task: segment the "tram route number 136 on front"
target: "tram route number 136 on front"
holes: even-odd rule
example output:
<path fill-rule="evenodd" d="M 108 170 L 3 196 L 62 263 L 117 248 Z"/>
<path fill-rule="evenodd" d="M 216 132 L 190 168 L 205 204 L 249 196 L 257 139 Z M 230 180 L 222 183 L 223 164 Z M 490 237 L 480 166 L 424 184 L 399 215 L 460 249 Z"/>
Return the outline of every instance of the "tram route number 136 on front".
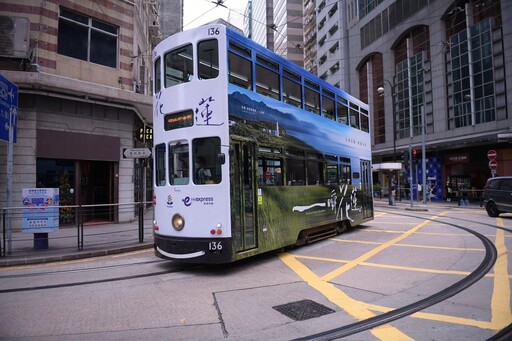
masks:
<path fill-rule="evenodd" d="M 210 242 L 208 247 L 209 251 L 219 251 L 223 249 L 222 244 L 219 240 L 219 242 Z"/>

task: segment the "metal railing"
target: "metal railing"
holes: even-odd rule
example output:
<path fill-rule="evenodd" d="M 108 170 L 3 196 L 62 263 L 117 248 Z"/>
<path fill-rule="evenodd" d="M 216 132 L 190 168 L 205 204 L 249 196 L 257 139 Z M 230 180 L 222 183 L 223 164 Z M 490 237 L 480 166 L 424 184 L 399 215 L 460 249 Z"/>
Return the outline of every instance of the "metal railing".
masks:
<path fill-rule="evenodd" d="M 86 248 L 92 250 L 100 250 L 108 245 L 111 247 L 117 244 L 143 243 L 146 236 L 152 236 L 152 224 L 153 214 L 148 214 L 152 209 L 151 202 L 131 202 L 113 204 L 87 205 L 50 206 L 56 213 L 49 217 L 41 208 L 41 217 L 59 220 L 59 225 L 54 231 L 39 233 L 41 229 L 37 224 L 27 227 L 21 219 L 25 219 L 26 207 L 7 207 L 1 209 L 2 225 L 2 236 L 0 246 L 0 257 L 5 257 L 14 253 L 18 255 L 33 253 L 35 249 L 49 249 L 49 252 L 80 251 Z M 31 217 L 37 217 L 37 207 L 31 213 Z M 50 240 L 53 247 L 49 248 Z"/>

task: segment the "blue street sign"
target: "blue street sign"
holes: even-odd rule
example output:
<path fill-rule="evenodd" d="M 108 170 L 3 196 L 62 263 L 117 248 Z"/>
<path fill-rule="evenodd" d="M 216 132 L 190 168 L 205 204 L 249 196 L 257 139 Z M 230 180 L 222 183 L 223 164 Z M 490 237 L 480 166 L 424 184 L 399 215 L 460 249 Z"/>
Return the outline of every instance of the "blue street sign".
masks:
<path fill-rule="evenodd" d="M 13 130 L 13 143 L 16 143 L 17 137 L 16 129 L 17 125 L 18 117 L 18 87 L 1 75 L 0 76 L 0 140 L 3 140 L 9 142 L 9 128 L 12 124 Z"/>

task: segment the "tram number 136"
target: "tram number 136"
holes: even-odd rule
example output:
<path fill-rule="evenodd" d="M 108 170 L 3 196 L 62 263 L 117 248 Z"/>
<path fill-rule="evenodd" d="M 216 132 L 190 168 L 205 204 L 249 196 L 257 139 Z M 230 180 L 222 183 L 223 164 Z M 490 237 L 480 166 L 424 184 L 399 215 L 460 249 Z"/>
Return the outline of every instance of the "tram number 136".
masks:
<path fill-rule="evenodd" d="M 223 249 L 221 241 L 217 241 L 219 242 L 210 242 L 208 245 L 209 252 L 210 251 L 219 251 Z"/>

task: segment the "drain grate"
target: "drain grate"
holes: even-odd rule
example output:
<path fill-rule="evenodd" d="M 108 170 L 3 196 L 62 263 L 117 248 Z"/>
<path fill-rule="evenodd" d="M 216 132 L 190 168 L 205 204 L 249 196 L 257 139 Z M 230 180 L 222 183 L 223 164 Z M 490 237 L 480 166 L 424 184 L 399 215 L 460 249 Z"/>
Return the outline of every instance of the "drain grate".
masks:
<path fill-rule="evenodd" d="M 296 321 L 301 321 L 322 316 L 327 314 L 334 313 L 335 311 L 321 304 L 315 302 L 311 300 L 300 300 L 302 301 L 293 302 L 285 304 L 271 307 L 276 310 L 282 314 Z"/>

